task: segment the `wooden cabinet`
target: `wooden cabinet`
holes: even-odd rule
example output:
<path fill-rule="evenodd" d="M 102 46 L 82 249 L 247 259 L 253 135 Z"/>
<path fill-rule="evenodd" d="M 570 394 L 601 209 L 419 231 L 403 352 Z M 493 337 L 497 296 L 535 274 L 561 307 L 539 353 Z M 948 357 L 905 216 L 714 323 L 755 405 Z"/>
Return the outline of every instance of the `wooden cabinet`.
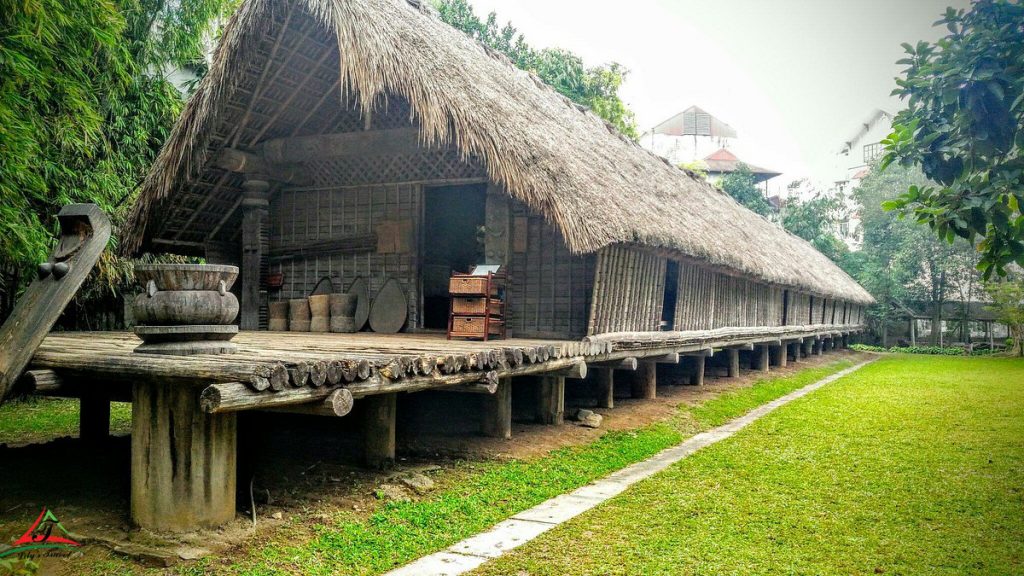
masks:
<path fill-rule="evenodd" d="M 492 338 L 502 338 L 506 336 L 505 316 L 506 304 L 505 298 L 506 277 L 503 272 L 491 272 L 483 275 L 454 274 L 449 281 L 449 291 L 451 300 L 448 327 L 448 338 L 466 338 L 488 340 Z"/>

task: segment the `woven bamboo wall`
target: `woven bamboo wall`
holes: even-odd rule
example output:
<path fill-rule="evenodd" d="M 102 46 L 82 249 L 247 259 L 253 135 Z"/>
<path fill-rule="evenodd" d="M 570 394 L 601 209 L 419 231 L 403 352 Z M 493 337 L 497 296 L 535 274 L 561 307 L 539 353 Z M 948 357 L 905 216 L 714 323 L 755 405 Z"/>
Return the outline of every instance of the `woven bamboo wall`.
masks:
<path fill-rule="evenodd" d="M 571 255 L 559 233 L 541 217 L 530 214 L 527 208 L 519 202 L 512 202 L 511 248 L 509 261 L 510 289 L 508 314 L 510 336 L 557 337 L 579 338 L 586 334 L 588 315 L 590 308 L 596 255 Z"/>
<path fill-rule="evenodd" d="M 270 272 L 284 274 L 284 284 L 281 290 L 271 293 L 271 300 L 306 297 L 322 277 L 330 277 L 335 291 L 346 290 L 357 277 L 368 278 L 371 297 L 389 277 L 397 278 L 406 292 L 409 303 L 409 326 L 418 325 L 418 248 L 416 228 L 419 223 L 422 199 L 422 186 L 417 184 L 386 184 L 307 191 L 283 191 L 272 201 L 270 229 L 271 250 L 285 246 L 293 246 L 305 243 L 380 233 L 382 223 L 408 222 L 411 227 L 407 245 L 398 250 L 378 253 L 376 245 L 359 253 L 332 253 L 303 258 L 271 259 Z"/>
<path fill-rule="evenodd" d="M 613 246 L 600 251 L 597 257 L 593 303 L 588 324 L 588 334 L 623 331 L 658 331 L 661 322 L 666 266 L 666 258 L 619 246 Z"/>
<path fill-rule="evenodd" d="M 782 319 L 782 290 L 742 278 L 726 276 L 689 263 L 680 263 L 680 271 L 674 330 L 702 330 L 733 326 L 779 326 Z"/>

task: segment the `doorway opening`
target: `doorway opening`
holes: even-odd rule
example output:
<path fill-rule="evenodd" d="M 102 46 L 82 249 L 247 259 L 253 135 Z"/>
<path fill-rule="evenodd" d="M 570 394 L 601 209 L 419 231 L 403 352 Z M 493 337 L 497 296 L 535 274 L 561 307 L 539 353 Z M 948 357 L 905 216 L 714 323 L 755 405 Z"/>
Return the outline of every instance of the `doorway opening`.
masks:
<path fill-rule="evenodd" d="M 486 192 L 486 183 L 430 187 L 424 189 L 424 215 L 421 257 L 423 285 L 422 328 L 429 330 L 446 330 L 449 310 L 449 280 L 453 272 L 468 272 L 474 265 L 484 263 L 484 235 Z"/>
<path fill-rule="evenodd" d="M 676 313 L 678 295 L 679 263 L 673 260 L 668 260 L 667 263 L 665 277 L 665 284 L 662 311 L 661 331 L 670 331 L 675 329 Z"/>

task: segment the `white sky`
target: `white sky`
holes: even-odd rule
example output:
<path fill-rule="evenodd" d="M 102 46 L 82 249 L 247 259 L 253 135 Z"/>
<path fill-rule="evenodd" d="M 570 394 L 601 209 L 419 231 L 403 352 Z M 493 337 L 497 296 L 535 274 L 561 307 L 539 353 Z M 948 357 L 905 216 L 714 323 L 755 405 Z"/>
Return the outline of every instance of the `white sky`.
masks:
<path fill-rule="evenodd" d="M 786 173 L 772 181 L 772 188 L 784 188 L 791 180 L 806 176 L 825 181 L 835 152 L 863 118 L 878 107 L 895 113 L 901 107 L 898 99 L 889 96 L 900 68 L 894 62 L 904 55 L 900 43 L 940 37 L 945 30 L 931 27 L 948 5 L 967 7 L 966 0 L 553 0 L 470 0 L 480 18 L 495 10 L 501 25 L 510 20 L 535 48 L 562 47 L 578 53 L 589 66 L 615 61 L 631 70 L 621 92 L 643 131 L 695 103 L 735 128 L 740 138 L 734 151 L 745 161 Z"/>

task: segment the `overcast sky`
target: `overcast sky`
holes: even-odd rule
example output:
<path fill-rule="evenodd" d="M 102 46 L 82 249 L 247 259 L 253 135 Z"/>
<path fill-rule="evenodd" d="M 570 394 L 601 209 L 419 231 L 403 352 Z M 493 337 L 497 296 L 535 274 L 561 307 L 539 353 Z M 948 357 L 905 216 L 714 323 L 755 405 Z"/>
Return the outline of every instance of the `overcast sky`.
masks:
<path fill-rule="evenodd" d="M 697 104 L 737 129 L 740 137 L 736 152 L 748 162 L 786 172 L 772 182 L 777 188 L 800 176 L 824 179 L 835 152 L 864 118 L 877 108 L 898 112 L 900 101 L 889 96 L 900 68 L 894 62 L 902 56 L 901 42 L 939 38 L 944 30 L 931 27 L 947 6 L 967 7 L 967 0 L 599 0 L 469 0 L 480 17 L 495 10 L 501 23 L 511 20 L 533 47 L 562 47 L 578 53 L 589 65 L 617 61 L 631 70 L 621 93 L 644 131 L 690 105 Z"/>

